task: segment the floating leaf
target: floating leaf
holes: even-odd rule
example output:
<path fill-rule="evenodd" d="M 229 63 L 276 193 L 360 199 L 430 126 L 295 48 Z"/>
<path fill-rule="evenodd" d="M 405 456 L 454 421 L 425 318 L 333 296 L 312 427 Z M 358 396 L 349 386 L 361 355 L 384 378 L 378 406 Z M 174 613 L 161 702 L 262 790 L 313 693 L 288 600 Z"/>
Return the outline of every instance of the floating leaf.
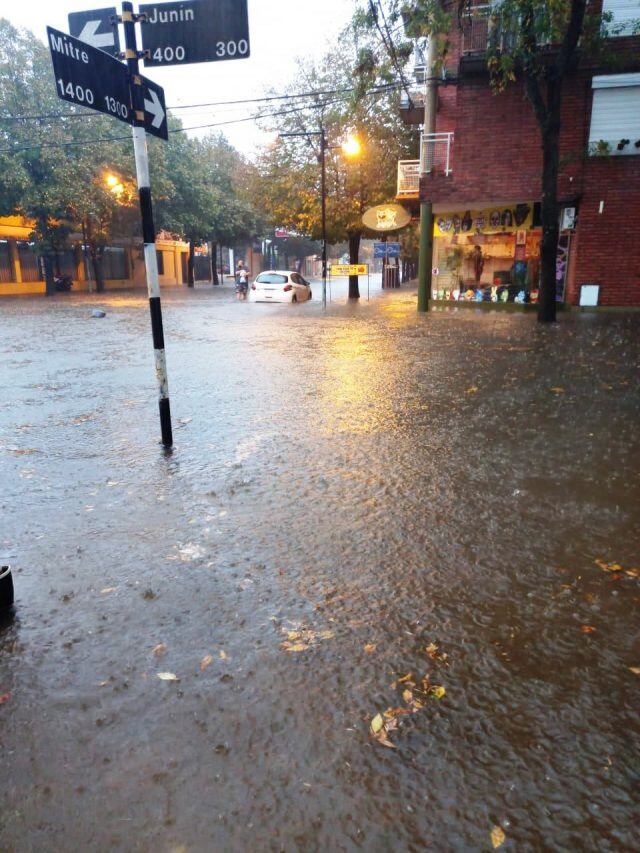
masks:
<path fill-rule="evenodd" d="M 629 667 L 630 671 L 635 674 L 638 675 L 640 675 L 640 666 L 638 667 Z"/>
<path fill-rule="evenodd" d="M 437 644 L 432 642 L 427 646 L 425 650 L 428 656 L 433 659 L 437 657 L 438 648 Z"/>
<path fill-rule="evenodd" d="M 284 642 L 282 644 L 282 648 L 287 651 L 294 652 L 298 652 L 308 650 L 309 648 L 308 644 L 300 642 L 301 643 L 294 643 Z"/>
<path fill-rule="evenodd" d="M 563 387 L 557 386 L 556 387 L 552 387 L 550 390 L 554 393 L 558 394 L 562 394 L 565 393 L 565 389 Z"/>
<path fill-rule="evenodd" d="M 9 701 L 11 694 L 8 693 L 0 695 L 0 705 L 4 704 Z"/>
<path fill-rule="evenodd" d="M 596 631 L 596 627 L 589 625 L 584 624 L 586 625 L 582 625 L 580 629 L 582 633 L 587 634 L 592 633 Z"/>
<path fill-rule="evenodd" d="M 404 676 L 400 677 L 402 678 L 397 679 L 397 683 L 400 684 L 408 682 L 410 682 L 412 678 L 412 673 L 409 673 Z"/>
<path fill-rule="evenodd" d="M 383 727 L 384 721 L 382 715 L 378 713 L 372 718 L 370 725 L 371 730 L 374 735 L 379 733 Z"/>
<path fill-rule="evenodd" d="M 104 588 L 100 591 L 102 595 L 103 594 L 108 594 L 113 592 L 117 590 L 117 587 L 113 586 L 114 587 L 108 587 Z"/>
<path fill-rule="evenodd" d="M 506 838 L 505 834 L 501 827 L 497 826 L 494 826 L 491 831 L 490 838 L 491 836 L 491 842 L 494 849 L 498 848 L 505 842 Z"/>
<path fill-rule="evenodd" d="M 160 643 L 155 646 L 153 650 L 153 654 L 158 657 L 162 656 L 166 651 L 167 647 L 164 643 Z"/>
<path fill-rule="evenodd" d="M 438 686 L 434 686 L 431 690 L 432 694 L 435 698 L 440 699 L 444 697 L 446 692 L 445 688 L 439 684 Z"/>
<path fill-rule="evenodd" d="M 413 698 L 413 694 L 411 690 L 406 688 L 403 692 L 402 697 L 404 701 L 408 703 L 412 702 Z"/>
<path fill-rule="evenodd" d="M 168 672 L 158 672 L 157 677 L 161 680 L 166 681 L 170 681 L 175 682 L 180 680 L 174 673 Z"/>
<path fill-rule="evenodd" d="M 372 643 L 367 643 L 364 647 L 364 651 L 367 653 L 372 653 L 376 651 L 376 644 Z"/>
<path fill-rule="evenodd" d="M 467 389 L 466 393 L 469 394 L 473 394 L 478 392 L 478 387 L 476 386 L 471 386 Z"/>
<path fill-rule="evenodd" d="M 213 659 L 212 655 L 208 654 L 201 659 L 200 665 L 200 671 L 205 671 L 208 666 L 212 663 Z"/>
<path fill-rule="evenodd" d="M 225 660 L 227 659 L 227 655 L 225 651 L 224 650 L 220 650 L 219 655 L 220 659 Z"/>

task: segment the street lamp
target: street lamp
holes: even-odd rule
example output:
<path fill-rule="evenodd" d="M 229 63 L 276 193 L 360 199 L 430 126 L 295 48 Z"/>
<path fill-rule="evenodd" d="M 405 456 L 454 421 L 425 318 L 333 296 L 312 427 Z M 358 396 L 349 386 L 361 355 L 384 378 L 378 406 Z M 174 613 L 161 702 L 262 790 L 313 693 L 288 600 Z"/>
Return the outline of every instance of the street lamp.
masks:
<path fill-rule="evenodd" d="M 326 150 L 341 149 L 346 156 L 357 156 L 361 150 L 360 142 L 353 134 L 346 138 L 341 145 L 329 145 L 327 141 L 324 126 L 318 131 L 290 132 L 279 134 L 280 138 L 291 137 L 306 138 L 313 137 L 320 137 L 320 154 L 319 159 L 321 167 L 321 218 L 322 240 L 322 269 L 323 291 L 323 305 L 326 309 L 327 273 L 327 250 L 326 227 Z"/>

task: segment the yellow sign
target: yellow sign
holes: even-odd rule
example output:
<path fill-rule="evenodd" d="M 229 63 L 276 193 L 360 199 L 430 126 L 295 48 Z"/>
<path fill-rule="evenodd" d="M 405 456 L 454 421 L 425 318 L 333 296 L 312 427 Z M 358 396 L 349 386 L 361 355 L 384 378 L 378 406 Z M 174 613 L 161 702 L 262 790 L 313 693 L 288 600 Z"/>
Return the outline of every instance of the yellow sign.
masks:
<path fill-rule="evenodd" d="M 443 236 L 506 233 L 514 233 L 518 230 L 531 228 L 533 217 L 533 203 L 521 203 L 503 207 L 496 207 L 479 210 L 468 209 L 463 211 L 435 214 L 434 231 L 434 236 Z"/>
<path fill-rule="evenodd" d="M 330 266 L 330 272 L 332 276 L 368 275 L 368 264 L 357 264 L 353 265 L 347 264 L 335 264 Z"/>
<path fill-rule="evenodd" d="M 407 226 L 411 220 L 411 215 L 402 205 L 394 203 L 383 204 L 370 208 L 363 214 L 362 221 L 365 226 L 370 229 L 379 232 L 387 232 L 399 230 Z"/>

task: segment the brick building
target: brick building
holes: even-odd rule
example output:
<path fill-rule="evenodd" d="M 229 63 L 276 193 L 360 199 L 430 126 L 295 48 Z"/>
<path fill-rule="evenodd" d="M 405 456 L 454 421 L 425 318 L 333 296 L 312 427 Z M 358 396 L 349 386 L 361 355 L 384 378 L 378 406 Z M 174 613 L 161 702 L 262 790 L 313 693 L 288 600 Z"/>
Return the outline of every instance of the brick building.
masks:
<path fill-rule="evenodd" d="M 489 84 L 485 53 L 493 22 L 489 6 L 477 6 L 451 31 L 444 78 L 439 88 L 436 134 L 426 140 L 422 136 L 421 161 L 402 161 L 398 168 L 398 200 L 417 210 L 420 198 L 435 203 L 433 298 L 483 298 L 505 301 L 535 301 L 539 277 L 540 207 L 542 158 L 539 129 L 522 85 L 515 83 L 502 94 L 494 94 Z M 566 81 L 564 90 L 559 190 L 562 229 L 558 249 L 558 301 L 576 304 L 596 291 L 582 291 L 582 285 L 598 285 L 598 305 L 640 307 L 640 36 L 633 34 L 640 19 L 640 0 L 604 0 L 604 9 L 611 13 L 618 34 L 610 40 L 611 54 L 616 56 L 616 67 L 580 67 Z M 406 121 L 421 123 L 420 96 L 414 109 L 406 109 Z M 416 79 L 424 78 L 424 68 L 416 67 Z"/>

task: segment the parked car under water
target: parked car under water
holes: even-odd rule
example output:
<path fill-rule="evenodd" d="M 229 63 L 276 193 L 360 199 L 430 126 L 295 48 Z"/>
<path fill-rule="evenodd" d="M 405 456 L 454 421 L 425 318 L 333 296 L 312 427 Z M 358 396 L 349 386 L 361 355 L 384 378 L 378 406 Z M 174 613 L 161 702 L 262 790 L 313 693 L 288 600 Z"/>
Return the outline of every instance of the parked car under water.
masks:
<path fill-rule="evenodd" d="M 251 285 L 249 293 L 249 302 L 268 302 L 289 303 L 307 301 L 312 297 L 311 285 L 301 274 L 294 271 L 271 270 L 260 273 Z"/>

